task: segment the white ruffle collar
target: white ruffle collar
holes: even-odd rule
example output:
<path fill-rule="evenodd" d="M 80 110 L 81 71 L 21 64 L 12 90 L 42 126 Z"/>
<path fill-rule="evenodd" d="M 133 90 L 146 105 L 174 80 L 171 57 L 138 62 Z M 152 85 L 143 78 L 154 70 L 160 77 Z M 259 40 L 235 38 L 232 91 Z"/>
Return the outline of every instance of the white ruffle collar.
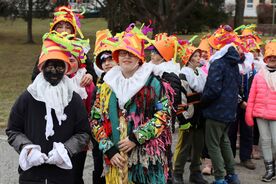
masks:
<path fill-rule="evenodd" d="M 83 77 L 86 73 L 87 70 L 85 68 L 82 68 L 78 69 L 75 75 L 76 76 L 74 76 L 71 78 L 69 79 L 72 80 L 73 84 L 74 84 L 74 88 L 75 92 L 79 94 L 80 95 L 82 99 L 86 99 L 88 95 L 86 91 L 85 87 L 81 87 L 80 84 Z"/>
<path fill-rule="evenodd" d="M 154 74 L 158 76 L 162 77 L 162 76 L 164 72 L 171 73 L 176 73 L 174 74 L 179 75 L 180 73 L 180 64 L 175 62 L 172 60 L 171 60 L 167 62 L 162 62 L 161 64 L 157 65 L 155 65 L 150 61 L 149 63 L 154 65 L 155 67 L 154 68 Z"/>
<path fill-rule="evenodd" d="M 104 81 L 109 85 L 111 89 L 115 94 L 118 99 L 118 101 L 120 109 L 124 109 L 124 105 L 144 86 L 152 72 L 153 72 L 154 65 L 149 63 L 144 63 L 143 65 L 139 67 L 139 69 L 135 72 L 133 76 L 129 78 L 125 78 L 122 73 L 121 70 L 120 66 L 115 66 L 109 71 L 108 71 L 104 77 Z"/>
<path fill-rule="evenodd" d="M 53 125 L 53 121 L 51 113 L 51 109 L 54 109 L 58 121 L 60 126 L 63 123 L 61 122 L 67 119 L 67 117 L 65 113 L 64 115 L 64 110 L 67 105 L 68 105 L 72 98 L 74 89 L 74 86 L 71 80 L 66 76 L 63 77 L 63 78 L 58 85 L 54 86 L 53 86 L 48 82 L 44 79 L 43 73 L 41 72 L 35 79 L 32 84 L 28 86 L 27 90 L 32 96 L 32 97 L 38 101 L 44 102 L 46 106 L 46 117 L 45 115 L 46 123 L 46 129 L 45 136 L 48 141 L 48 137 L 54 135 Z"/>

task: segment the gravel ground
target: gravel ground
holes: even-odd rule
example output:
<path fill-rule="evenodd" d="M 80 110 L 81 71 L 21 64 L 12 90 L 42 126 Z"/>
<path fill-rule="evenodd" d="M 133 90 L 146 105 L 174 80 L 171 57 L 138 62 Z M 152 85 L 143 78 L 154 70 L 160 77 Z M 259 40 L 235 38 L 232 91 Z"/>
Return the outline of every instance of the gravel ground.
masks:
<path fill-rule="evenodd" d="M 0 184 L 17 184 L 18 182 L 18 175 L 17 171 L 18 163 L 18 154 L 14 151 L 12 147 L 9 146 L 6 140 L 6 136 L 4 134 L 4 129 L 0 130 Z M 262 174 L 264 174 L 264 167 L 263 162 L 262 160 L 254 161 L 257 165 L 257 166 L 256 170 L 249 170 L 244 168 L 239 165 L 239 160 L 240 159 L 236 158 L 237 165 L 236 166 L 236 171 L 239 175 L 242 184 L 259 184 L 263 183 L 260 180 Z M 92 155 L 91 151 L 89 151 L 86 162 L 85 167 L 84 174 L 84 178 L 85 184 L 92 184 L 92 176 L 93 162 Z M 189 174 L 189 168 L 188 170 L 189 163 L 188 163 L 185 170 L 187 171 L 184 175 L 184 177 L 186 181 L 185 183 L 190 183 L 188 182 Z M 213 176 L 206 176 L 205 178 L 211 183 L 213 179 Z M 174 146 L 177 138 L 176 133 L 173 137 L 174 141 L 173 146 Z M 276 184 L 276 183 L 275 179 L 271 184 Z"/>

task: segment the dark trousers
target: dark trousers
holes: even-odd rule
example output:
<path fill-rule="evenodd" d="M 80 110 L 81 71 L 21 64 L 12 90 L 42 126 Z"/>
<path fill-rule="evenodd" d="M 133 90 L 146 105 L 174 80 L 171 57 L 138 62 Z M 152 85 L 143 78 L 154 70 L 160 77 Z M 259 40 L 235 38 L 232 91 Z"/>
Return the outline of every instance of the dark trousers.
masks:
<path fill-rule="evenodd" d="M 94 163 L 93 180 L 93 184 L 105 184 L 105 178 L 106 177 L 102 176 L 103 170 L 103 154 L 101 150 L 99 150 L 99 145 L 97 141 L 92 138 L 93 147 L 92 154 Z"/>
<path fill-rule="evenodd" d="M 83 177 L 83 172 L 86 158 L 87 152 L 88 151 L 83 151 L 75 155 L 72 159 L 73 171 L 75 180 L 74 178 L 74 184 L 84 184 Z"/>
<path fill-rule="evenodd" d="M 201 128 L 195 129 L 191 128 L 188 130 L 184 130 L 183 134 L 183 138 L 181 148 L 175 160 L 174 167 L 174 173 L 179 174 L 183 174 L 185 165 L 190 154 L 191 152 L 191 159 L 190 172 L 192 173 L 201 172 L 200 167 L 201 163 L 201 159 L 200 161 L 202 151 L 204 144 L 204 132 L 203 128 Z M 192 148 L 192 153 L 191 151 Z"/>
<path fill-rule="evenodd" d="M 245 110 L 240 108 L 238 108 L 237 121 L 233 122 L 230 126 L 229 131 L 228 133 L 231 144 L 231 146 L 234 158 L 236 155 L 236 145 L 238 129 L 240 129 L 240 156 L 240 160 L 243 161 L 250 159 L 251 159 L 252 148 L 253 140 L 253 129 L 246 124 L 245 119 Z"/>
<path fill-rule="evenodd" d="M 259 138 L 260 136 L 258 127 L 256 119 L 254 119 L 254 125 L 253 140 L 253 145 L 258 145 L 259 143 Z"/>
<path fill-rule="evenodd" d="M 226 174 L 235 174 L 235 169 L 234 167 L 235 163 L 233 155 L 231 149 L 230 142 L 228 136 L 229 123 L 225 123 L 216 121 L 215 120 L 207 119 L 206 121 L 206 125 L 205 134 L 206 144 L 208 151 L 209 155 L 211 159 L 214 170 L 214 176 L 216 180 L 220 179 L 224 179 L 225 174 L 225 170 L 226 170 Z"/>

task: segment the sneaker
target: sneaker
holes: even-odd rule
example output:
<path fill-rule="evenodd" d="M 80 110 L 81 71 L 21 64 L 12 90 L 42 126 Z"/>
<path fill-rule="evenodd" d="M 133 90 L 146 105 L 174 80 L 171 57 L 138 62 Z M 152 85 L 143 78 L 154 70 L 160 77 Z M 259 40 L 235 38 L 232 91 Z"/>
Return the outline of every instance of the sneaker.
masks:
<path fill-rule="evenodd" d="M 218 179 L 220 180 L 216 180 L 211 184 L 229 184 L 223 179 Z"/>
<path fill-rule="evenodd" d="M 227 174 L 229 175 L 225 176 L 225 180 L 227 183 L 228 184 L 240 184 L 240 181 L 237 174 Z"/>
<path fill-rule="evenodd" d="M 183 175 L 181 174 L 175 174 L 174 172 L 173 177 L 173 183 L 176 184 L 184 184 Z"/>
<path fill-rule="evenodd" d="M 202 174 L 199 172 L 194 172 L 196 173 L 191 173 L 189 179 L 189 180 L 191 183 L 200 184 L 208 184 L 208 181 L 204 179 Z"/>
<path fill-rule="evenodd" d="M 248 169 L 253 170 L 257 169 L 256 168 L 255 162 L 254 164 L 251 159 L 247 159 L 249 160 L 241 161 L 241 166 L 243 166 Z"/>

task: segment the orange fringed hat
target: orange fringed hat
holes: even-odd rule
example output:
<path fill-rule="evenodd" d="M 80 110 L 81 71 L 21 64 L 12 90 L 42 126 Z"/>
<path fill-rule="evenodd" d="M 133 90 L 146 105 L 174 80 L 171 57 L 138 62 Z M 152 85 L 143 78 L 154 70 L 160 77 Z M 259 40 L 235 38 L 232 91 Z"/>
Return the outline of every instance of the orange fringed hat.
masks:
<path fill-rule="evenodd" d="M 179 41 L 180 46 L 178 50 L 178 55 L 181 59 L 183 64 L 186 65 L 190 59 L 193 54 L 197 51 L 200 51 L 200 49 L 196 47 L 189 43 L 189 41 L 185 40 L 179 40 L 178 43 Z"/>
<path fill-rule="evenodd" d="M 53 31 L 58 23 L 62 21 L 67 22 L 71 24 L 73 29 L 73 34 L 75 34 L 76 35 L 78 33 L 82 39 L 84 37 L 80 29 L 81 25 L 79 19 L 82 15 L 84 12 L 80 14 L 75 14 L 70 7 L 65 6 L 61 6 L 61 7 L 56 8 L 54 14 L 54 18 L 52 23 L 50 23 L 50 31 Z"/>
<path fill-rule="evenodd" d="M 202 38 L 200 43 L 198 47 L 198 49 L 200 49 L 202 51 L 207 53 L 208 57 L 209 60 L 211 53 L 211 46 L 209 45 L 208 38 L 207 36 L 206 36 Z"/>
<path fill-rule="evenodd" d="M 276 56 L 276 39 L 272 40 L 271 40 L 266 43 L 265 48 L 264 60 L 266 60 L 266 58 L 272 56 Z"/>
<path fill-rule="evenodd" d="M 175 55 L 177 51 L 177 38 L 174 36 L 168 36 L 167 33 L 160 33 L 155 35 L 155 39 L 152 44 L 158 51 L 161 55 L 166 61 L 170 61 Z"/>
<path fill-rule="evenodd" d="M 117 63 L 119 60 L 118 56 L 119 50 L 125 50 L 133 54 L 139 58 L 143 63 L 145 59 L 144 49 L 148 46 L 145 45 L 146 40 L 149 44 L 151 41 L 142 31 L 142 30 L 136 27 L 135 24 L 130 24 L 130 25 L 126 30 L 126 31 L 121 34 L 119 34 L 118 38 L 119 40 L 114 49 L 112 55 L 113 58 Z"/>
<path fill-rule="evenodd" d="M 242 41 L 243 46 L 247 49 L 245 50 L 252 51 L 258 51 L 259 53 L 260 49 L 260 48 L 256 41 L 254 37 L 250 36 L 241 36 L 240 38 Z"/>
<path fill-rule="evenodd" d="M 96 32 L 96 39 L 95 44 L 94 55 L 96 59 L 96 64 L 100 69 L 101 67 L 100 59 L 99 57 L 102 52 L 107 51 L 112 52 L 114 48 L 113 49 L 113 45 L 105 43 L 111 39 L 112 39 L 112 35 L 109 29 L 104 29 L 106 30 L 101 30 Z"/>
<path fill-rule="evenodd" d="M 241 41 L 237 35 L 229 25 L 221 25 L 208 39 L 208 41 L 211 47 L 217 50 L 219 50 L 223 47 L 228 44 L 233 43 L 236 45 L 241 46 Z"/>
<path fill-rule="evenodd" d="M 43 43 L 41 55 L 40 54 L 39 60 L 38 67 L 41 72 L 43 66 L 47 60 L 53 59 L 56 60 L 60 60 L 64 61 L 66 65 L 66 69 L 65 74 L 69 74 L 71 70 L 71 63 L 69 59 L 68 53 L 60 46 L 58 44 L 51 40 L 45 40 Z"/>
<path fill-rule="evenodd" d="M 264 44 L 258 33 L 255 31 L 256 27 L 256 25 L 255 24 L 251 24 L 251 25 L 244 26 L 242 32 L 242 36 L 253 36 L 255 38 L 256 42 L 259 46 L 263 44 Z"/>

